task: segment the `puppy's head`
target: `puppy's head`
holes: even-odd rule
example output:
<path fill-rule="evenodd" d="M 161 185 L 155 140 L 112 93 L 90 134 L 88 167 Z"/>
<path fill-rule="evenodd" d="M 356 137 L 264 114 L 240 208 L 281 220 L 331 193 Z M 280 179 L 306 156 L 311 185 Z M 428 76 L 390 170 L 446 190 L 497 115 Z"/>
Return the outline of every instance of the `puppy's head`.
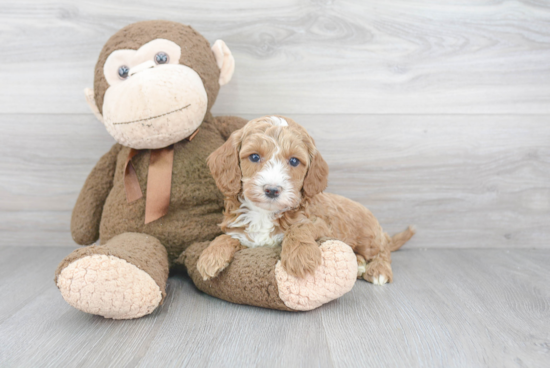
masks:
<path fill-rule="evenodd" d="M 309 135 L 306 130 L 289 118 L 277 116 L 267 116 L 250 121 L 241 129 L 234 132 L 225 144 L 212 153 L 208 159 L 208 164 L 218 187 L 225 196 L 237 196 L 242 192 L 243 196 L 259 207 L 269 211 L 279 211 L 298 206 L 303 197 L 312 197 L 327 188 L 328 166 L 317 150 L 313 139 Z"/>

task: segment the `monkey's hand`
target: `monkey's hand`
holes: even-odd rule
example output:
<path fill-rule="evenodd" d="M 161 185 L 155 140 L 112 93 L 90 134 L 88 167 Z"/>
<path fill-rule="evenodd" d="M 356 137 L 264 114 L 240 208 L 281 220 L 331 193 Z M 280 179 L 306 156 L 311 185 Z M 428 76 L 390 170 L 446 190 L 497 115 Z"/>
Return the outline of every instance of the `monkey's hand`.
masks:
<path fill-rule="evenodd" d="M 71 233 L 75 242 L 81 245 L 89 245 L 95 242 L 99 237 L 99 228 L 104 205 L 107 197 L 112 189 L 118 154 L 122 147 L 120 144 L 115 144 L 98 162 L 89 175 L 80 193 L 72 213 L 71 224 Z"/>

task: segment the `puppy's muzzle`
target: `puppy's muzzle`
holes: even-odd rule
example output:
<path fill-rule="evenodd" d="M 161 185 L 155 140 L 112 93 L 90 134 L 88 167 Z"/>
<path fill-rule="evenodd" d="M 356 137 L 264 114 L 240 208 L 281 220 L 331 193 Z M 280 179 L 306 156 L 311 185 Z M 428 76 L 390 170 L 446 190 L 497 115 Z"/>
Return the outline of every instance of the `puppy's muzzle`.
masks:
<path fill-rule="evenodd" d="M 280 194 L 282 190 L 283 189 L 279 186 L 273 186 L 265 185 L 263 189 L 266 196 L 272 199 L 278 198 Z"/>

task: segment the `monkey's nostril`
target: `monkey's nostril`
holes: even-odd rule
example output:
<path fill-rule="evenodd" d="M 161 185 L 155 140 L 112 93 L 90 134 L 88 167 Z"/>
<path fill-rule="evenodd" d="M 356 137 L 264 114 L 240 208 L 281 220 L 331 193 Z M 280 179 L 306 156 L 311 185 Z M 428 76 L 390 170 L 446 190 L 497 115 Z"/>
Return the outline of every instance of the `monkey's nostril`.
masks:
<path fill-rule="evenodd" d="M 273 198 L 277 198 L 280 194 L 281 190 L 281 187 L 273 187 L 265 186 L 264 188 L 264 192 L 266 196 L 273 199 Z"/>

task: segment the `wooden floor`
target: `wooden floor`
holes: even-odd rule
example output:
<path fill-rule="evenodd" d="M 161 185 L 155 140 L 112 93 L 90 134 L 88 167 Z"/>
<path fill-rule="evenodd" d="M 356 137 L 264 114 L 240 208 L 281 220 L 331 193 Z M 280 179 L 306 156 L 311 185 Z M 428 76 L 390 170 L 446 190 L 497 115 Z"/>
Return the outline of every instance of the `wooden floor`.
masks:
<path fill-rule="evenodd" d="M 169 278 L 168 296 L 164 305 L 150 316 L 138 320 L 116 321 L 82 313 L 65 303 L 53 282 L 53 269 L 70 249 L 47 247 L 0 247 L 0 367 L 182 367 L 454 367 L 550 367 L 550 250 L 507 249 L 471 249 L 403 250 L 394 254 L 395 283 L 381 287 L 359 281 L 344 297 L 317 310 L 304 313 L 288 313 L 232 304 L 212 298 L 196 290 L 185 274 Z"/>

